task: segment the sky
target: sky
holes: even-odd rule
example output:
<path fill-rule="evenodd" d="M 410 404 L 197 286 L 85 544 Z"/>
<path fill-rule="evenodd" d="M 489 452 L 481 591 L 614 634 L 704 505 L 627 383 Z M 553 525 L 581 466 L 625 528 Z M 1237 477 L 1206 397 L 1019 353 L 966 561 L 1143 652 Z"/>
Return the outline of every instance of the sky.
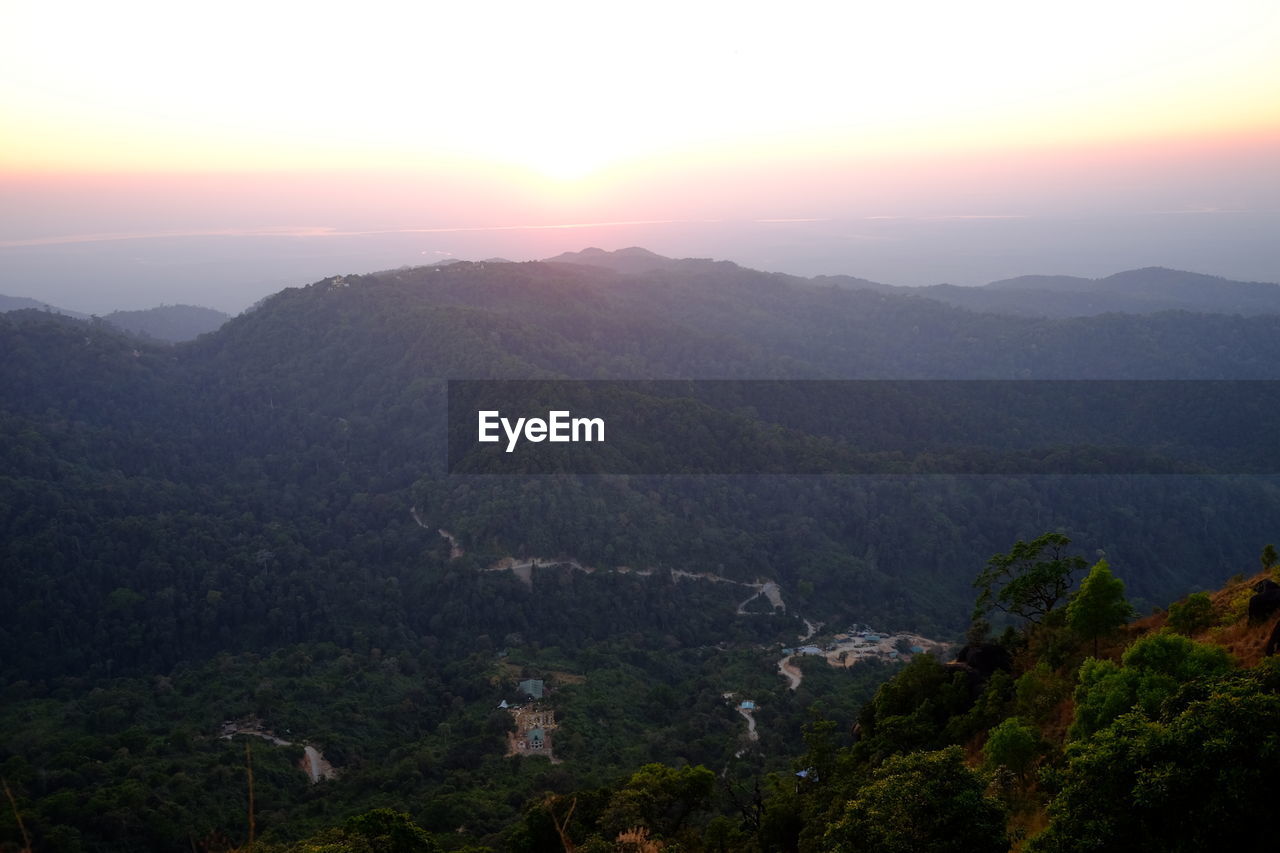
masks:
<path fill-rule="evenodd" d="M 612 2 L 361 3 L 0 0 L 0 293 L 56 297 L 84 311 L 188 300 L 236 310 L 273 289 L 333 274 L 448 257 L 541 257 L 572 249 L 642 245 L 667 254 L 721 257 L 760 267 L 804 274 L 843 272 L 898 284 L 973 283 L 1024 273 L 1106 274 L 1132 265 L 1178 266 L 1238 278 L 1280 281 L 1280 106 L 1280 4 L 1273 2 L 922 2 Z"/>

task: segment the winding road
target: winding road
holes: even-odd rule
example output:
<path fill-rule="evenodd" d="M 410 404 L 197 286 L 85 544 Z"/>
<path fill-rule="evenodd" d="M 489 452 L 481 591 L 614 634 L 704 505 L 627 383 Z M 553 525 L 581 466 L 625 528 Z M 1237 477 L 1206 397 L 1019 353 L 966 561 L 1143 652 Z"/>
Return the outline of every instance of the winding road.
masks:
<path fill-rule="evenodd" d="M 756 722 L 753 715 L 753 711 L 738 706 L 737 711 L 747 720 L 748 726 L 748 739 L 751 741 L 759 741 L 758 733 L 756 730 Z"/>
<path fill-rule="evenodd" d="M 802 672 L 791 661 L 791 656 L 782 657 L 778 662 L 778 672 L 788 679 L 789 683 L 789 689 L 794 691 L 800 686 L 802 679 Z"/>

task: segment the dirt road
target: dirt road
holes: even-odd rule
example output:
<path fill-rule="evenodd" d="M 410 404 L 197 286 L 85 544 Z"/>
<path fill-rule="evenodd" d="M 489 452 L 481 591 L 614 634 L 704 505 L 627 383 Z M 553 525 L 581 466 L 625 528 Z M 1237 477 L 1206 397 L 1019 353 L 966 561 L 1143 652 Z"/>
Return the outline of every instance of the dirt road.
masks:
<path fill-rule="evenodd" d="M 800 686 L 803 676 L 801 671 L 791 661 L 791 656 L 781 658 L 778 662 L 778 669 L 781 674 L 789 680 L 789 689 L 794 691 Z"/>

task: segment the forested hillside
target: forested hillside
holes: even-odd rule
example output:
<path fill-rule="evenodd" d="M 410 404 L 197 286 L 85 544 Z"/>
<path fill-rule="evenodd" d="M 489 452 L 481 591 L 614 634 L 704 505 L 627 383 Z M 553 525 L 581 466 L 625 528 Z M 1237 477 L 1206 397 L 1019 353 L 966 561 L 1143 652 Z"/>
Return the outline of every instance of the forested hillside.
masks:
<path fill-rule="evenodd" d="M 522 820 L 529 838 L 546 838 L 548 816 L 534 807 L 544 790 L 564 795 L 598 786 L 590 832 L 609 834 L 635 815 L 604 815 L 622 773 L 644 787 L 643 764 L 711 766 L 746 804 L 753 779 L 790 767 L 810 705 L 848 722 L 893 665 L 861 664 L 847 671 L 802 659 L 803 685 L 792 691 L 775 666 L 778 651 L 820 623 L 915 631 L 940 641 L 960 639 L 977 567 L 1016 540 L 1050 529 L 1123 568 L 1127 597 L 1141 612 L 1256 565 L 1258 543 L 1274 539 L 1280 494 L 1275 477 L 1181 474 L 846 476 L 464 476 L 445 473 L 445 380 L 466 378 L 719 379 L 1280 379 L 1280 318 L 1177 313 L 1049 320 L 974 313 L 918 297 L 834 286 L 706 262 L 678 262 L 644 273 L 551 262 L 458 264 L 337 277 L 282 292 L 191 344 L 151 345 L 102 325 L 31 310 L 0 315 L 0 558 L 12 606 L 0 626 L 5 715 L 0 762 L 45 849 L 158 849 L 242 834 L 244 744 L 219 737 L 222 722 L 255 718 L 291 747 L 255 742 L 263 835 L 283 844 L 381 805 L 408 811 L 444 844 L 553 849 L 503 834 Z M 509 716 L 494 709 L 530 676 L 555 684 L 565 722 L 555 766 L 541 758 L 503 759 Z M 705 399 L 695 428 L 742 422 L 784 445 L 834 439 L 797 417 L 782 431 L 764 414 Z M 303 743 L 318 745 L 342 775 L 310 787 L 295 766 Z M 745 749 L 729 692 L 761 700 L 760 737 Z M 686 822 L 664 809 L 652 832 L 679 836 Z M 701 790 L 702 775 L 673 781 Z M 707 453 L 724 453 L 706 431 Z"/>
<path fill-rule="evenodd" d="M 1229 280 L 1221 277 L 1157 267 L 1124 271 L 1098 279 L 1059 275 L 1025 275 L 993 282 L 981 287 L 946 284 L 912 287 L 896 286 L 845 275 L 817 276 L 814 284 L 928 299 L 979 312 L 1029 317 L 1093 317 L 1105 314 L 1151 314 L 1170 311 L 1182 311 L 1251 316 L 1280 314 L 1280 283 Z M 594 266 L 628 274 L 724 272 L 737 267 L 733 263 L 703 259 L 671 259 L 638 247 L 608 252 L 598 249 L 564 253 L 548 260 Z M 803 283 L 804 279 L 775 274 L 775 279 Z"/>
<path fill-rule="evenodd" d="M 163 305 L 151 309 L 128 311 L 115 311 L 105 315 L 103 320 L 126 331 L 163 341 L 180 342 L 192 340 L 203 334 L 214 331 L 229 319 L 229 315 L 213 309 L 190 305 Z"/>
<path fill-rule="evenodd" d="M 1161 268 L 1147 268 L 1127 271 L 1098 279 L 1087 279 L 1068 276 L 1025 276 L 991 283 L 982 287 L 932 286 L 915 289 L 920 295 L 971 310 L 1027 316 L 1065 317 L 1083 317 L 1114 313 L 1148 314 L 1174 310 L 1251 316 L 1280 314 L 1280 285 L 1272 283 L 1232 281 L 1219 277 Z"/>
<path fill-rule="evenodd" d="M 230 316 L 214 309 L 188 305 L 162 305 L 150 309 L 112 311 L 99 319 L 118 329 L 146 338 L 174 343 L 192 340 L 202 334 L 217 330 Z M 38 310 L 86 320 L 90 319 L 89 315 L 57 307 L 27 297 L 11 297 L 0 294 L 0 312 L 27 310 Z"/>

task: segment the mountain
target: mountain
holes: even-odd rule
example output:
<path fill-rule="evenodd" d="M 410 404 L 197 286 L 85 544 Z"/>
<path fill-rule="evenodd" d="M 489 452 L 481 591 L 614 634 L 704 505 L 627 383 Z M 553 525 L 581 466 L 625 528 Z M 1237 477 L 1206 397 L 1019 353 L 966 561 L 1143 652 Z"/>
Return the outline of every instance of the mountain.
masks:
<path fill-rule="evenodd" d="M 588 565 L 658 566 L 777 581 L 818 619 L 842 618 L 944 632 L 967 585 L 945 565 L 975 562 L 1028 524 L 1061 526 L 1131 560 L 1134 593 L 1154 602 L 1226 573 L 1267 529 L 1277 498 L 1268 481 L 1201 478 L 829 478 L 817 490 L 809 479 L 566 478 L 540 483 L 537 500 L 513 503 L 509 483 L 443 477 L 444 381 L 449 378 L 1032 379 L 1280 379 L 1280 318 L 1177 314 L 1050 320 L 982 315 L 916 298 L 830 288 L 719 264 L 692 274 L 667 271 L 628 275 L 580 264 L 463 264 L 339 277 L 284 291 L 211 334 L 169 352 L 66 318 L 25 311 L 4 315 L 0 335 L 10 356 L 1 380 L 8 468 L 28 490 L 26 514 L 9 520 L 5 558 L 16 586 L 43 602 L 3 629 L 15 668 L 25 659 L 64 672 L 87 666 L 88 638 L 112 650 L 117 667 L 153 667 L 224 647 L 255 648 L 292 637 L 333 638 L 329 619 L 265 620 L 286 581 L 303 612 L 324 612 L 347 564 L 372 577 L 388 571 L 416 590 L 453 568 L 426 556 L 411 507 L 428 530 L 451 530 L 476 568 L 509 556 L 568 556 Z M 470 616 L 444 598 L 375 620 L 371 614 L 393 602 L 380 593 L 342 619 L 354 626 L 367 619 L 415 636 L 469 623 L 495 635 L 514 622 L 527 635 L 566 631 L 579 642 L 596 641 L 647 613 L 596 604 L 596 615 L 559 630 L 545 613 L 525 614 L 519 594 Z M 182 573 L 182 624 L 213 618 L 229 635 L 198 629 L 167 640 L 162 622 L 149 622 L 148 642 L 131 649 L 99 603 L 119 586 L 155 593 L 175 582 L 165 565 Z M 800 416 L 752 423 L 732 398 L 689 413 L 711 459 L 726 451 L 708 437 L 744 426 L 761 454 L 843 435 Z M 685 642 L 705 642 L 734 620 L 732 610 L 697 617 L 673 604 Z M 85 557 L 49 561 L 47 536 L 83 550 Z M 242 606 L 206 614 L 200 598 L 215 590 Z M 293 556 L 270 570 L 254 561 L 259 550 Z M 122 548 L 116 537 L 136 523 L 149 532 Z M 68 580 L 53 593 L 37 594 L 51 572 Z M 332 529 L 380 531 L 375 538 L 333 536 Z M 661 400 L 641 398 L 636 413 L 658 412 Z M 887 411 L 877 433 L 902 428 Z M 68 628 L 58 608 L 83 616 Z M 68 639 L 58 644 L 48 633 L 55 623 Z M 1241 545 L 1223 552 L 1230 527 Z M 267 583 L 272 596 L 252 593 L 253 583 Z M 467 585 L 498 579 L 464 576 Z"/>
<path fill-rule="evenodd" d="M 1026 275 L 1008 279 L 1001 280 L 989 283 L 985 287 L 992 290 L 1077 292 L 1091 290 L 1095 280 L 1072 276 Z"/>
<path fill-rule="evenodd" d="M 62 314 L 82 319 L 86 319 L 88 315 L 56 307 L 43 302 L 26 297 L 14 297 L 0 294 L 0 313 L 21 310 L 33 309 Z"/>
<path fill-rule="evenodd" d="M 864 706 L 850 731 L 834 720 L 810 726 L 795 795 L 775 805 L 789 820 L 777 849 L 852 851 L 889 849 L 1073 851 L 1224 849 L 1262 851 L 1275 845 L 1264 805 L 1280 781 L 1273 730 L 1280 724 L 1280 637 L 1274 568 L 1246 579 L 1242 574 L 1217 591 L 1196 594 L 1128 625 L 1124 581 L 1101 559 L 1088 572 L 1078 591 L 1039 618 L 1010 626 L 998 641 L 980 637 L 982 623 L 950 662 L 919 653 Z M 1065 571 L 1061 559 L 1030 562 L 1045 555 L 1043 537 L 1016 545 L 1028 562 L 1013 562 L 1004 580 L 1049 589 L 1044 574 Z"/>
<path fill-rule="evenodd" d="M 151 309 L 113 312 L 101 317 L 103 321 L 132 334 L 172 343 L 192 340 L 200 335 L 216 330 L 229 319 L 230 315 L 209 308 L 187 305 L 163 305 Z M 91 319 L 89 315 L 49 305 L 30 298 L 0 295 L 0 313 L 32 309 L 60 314 L 83 320 Z"/>
<path fill-rule="evenodd" d="M 1142 314 L 1173 310 L 1226 314 L 1257 315 L 1280 313 L 1280 284 L 1232 281 L 1219 277 L 1155 267 L 1117 273 L 1100 279 L 1090 279 L 1067 276 L 1026 276 L 998 281 L 976 288 L 941 285 L 917 289 L 920 295 L 974 310 L 1032 316 L 1068 317 L 1120 313 Z"/>
<path fill-rule="evenodd" d="M 672 259 L 640 247 L 633 247 L 610 251 L 592 247 L 576 252 L 568 252 L 546 259 L 546 263 L 569 263 L 603 268 L 626 274 L 641 274 L 653 272 L 665 272 L 693 275 L 701 274 L 714 275 L 763 276 L 777 282 L 786 282 L 793 285 L 812 283 L 856 289 L 875 289 L 893 291 L 897 289 L 890 286 L 851 276 L 821 276 L 811 279 L 779 273 L 765 273 L 742 267 L 732 262 L 698 258 Z"/>
<path fill-rule="evenodd" d="M 979 312 L 1034 317 L 1085 317 L 1106 314 L 1146 314 L 1175 310 L 1205 313 L 1253 315 L 1280 314 L 1280 284 L 1241 282 L 1200 274 L 1154 267 L 1122 272 L 1098 280 L 1071 276 L 1031 275 L 993 282 L 981 287 L 964 287 L 947 284 L 918 287 L 896 286 L 845 275 L 824 275 L 809 279 L 781 274 L 770 274 L 779 281 L 875 292 L 933 300 Z M 595 247 L 547 258 L 547 263 L 569 263 L 603 268 L 626 274 L 661 272 L 710 275 L 731 270 L 743 275 L 752 272 L 726 261 L 667 258 L 642 248 L 635 247 L 608 252 Z"/>
<path fill-rule="evenodd" d="M 457 263 L 466 263 L 465 259 L 457 258 L 443 258 L 426 266 L 448 266 Z M 484 259 L 479 263 L 512 263 L 510 260 L 495 256 Z M 405 267 L 402 269 L 410 269 L 413 267 Z"/>
<path fill-rule="evenodd" d="M 449 379 L 1280 379 L 1280 317 L 1177 313 L 1056 319 L 976 313 L 912 294 L 838 286 L 708 261 L 675 261 L 635 272 L 563 259 L 532 263 L 470 262 L 335 277 L 283 291 L 197 340 L 171 346 L 137 339 L 107 325 L 27 309 L 0 316 L 0 565 L 13 606 L 0 623 L 0 761 L 39 847 L 172 849 L 244 826 L 245 743 L 251 739 L 263 834 L 276 843 L 303 838 L 345 816 L 400 802 L 428 832 L 499 849 L 551 849 L 544 796 L 635 783 L 618 803 L 705 780 L 645 767 L 707 765 L 747 804 L 755 781 L 775 772 L 790 792 L 812 706 L 848 724 L 896 663 L 843 669 L 801 659 L 795 690 L 778 672 L 779 653 L 819 623 L 918 633 L 934 643 L 958 640 L 974 597 L 973 578 L 995 553 L 1043 530 L 1063 530 L 1081 554 L 1104 551 L 1144 610 L 1253 566 L 1280 513 L 1280 486 L 1272 476 L 1110 476 L 1102 453 L 1098 476 L 885 476 L 449 475 L 445 455 Z M 654 389 L 628 397 L 637 418 L 675 410 L 688 443 L 711 459 L 765 457 L 774 450 L 856 451 L 856 432 L 795 410 L 746 407 L 731 383 L 677 407 Z M 555 764 L 535 754 L 506 759 L 518 683 L 544 679 L 556 717 Z M 944 427 L 947 412 L 905 418 L 871 405 L 858 417 L 877 436 Z M 341 771 L 313 787 L 297 767 L 308 745 Z M 725 693 L 759 702 L 757 741 Z M 1151 417 L 1193 422 L 1194 409 L 1135 412 L 1134 431 Z M 1025 413 L 1030 427 L 1071 407 L 1069 394 L 1059 408 Z M 609 263 L 654 264 L 634 251 Z M 777 830 L 793 824 L 777 803 Z M 600 814 L 585 793 L 578 808 Z"/>
<path fill-rule="evenodd" d="M 731 262 L 697 258 L 675 259 L 662 256 L 641 247 L 631 247 L 608 252 L 595 247 L 590 247 L 577 252 L 568 252 L 546 259 L 546 263 L 568 263 L 602 268 L 625 274 L 640 274 L 652 272 L 672 272 L 692 274 L 731 270 L 746 272 L 743 268 Z"/>
<path fill-rule="evenodd" d="M 174 343 L 191 340 L 199 336 L 216 330 L 230 319 L 230 315 L 210 308 L 188 305 L 163 305 L 151 309 L 131 311 L 116 311 L 103 316 L 105 321 L 128 332 Z"/>

